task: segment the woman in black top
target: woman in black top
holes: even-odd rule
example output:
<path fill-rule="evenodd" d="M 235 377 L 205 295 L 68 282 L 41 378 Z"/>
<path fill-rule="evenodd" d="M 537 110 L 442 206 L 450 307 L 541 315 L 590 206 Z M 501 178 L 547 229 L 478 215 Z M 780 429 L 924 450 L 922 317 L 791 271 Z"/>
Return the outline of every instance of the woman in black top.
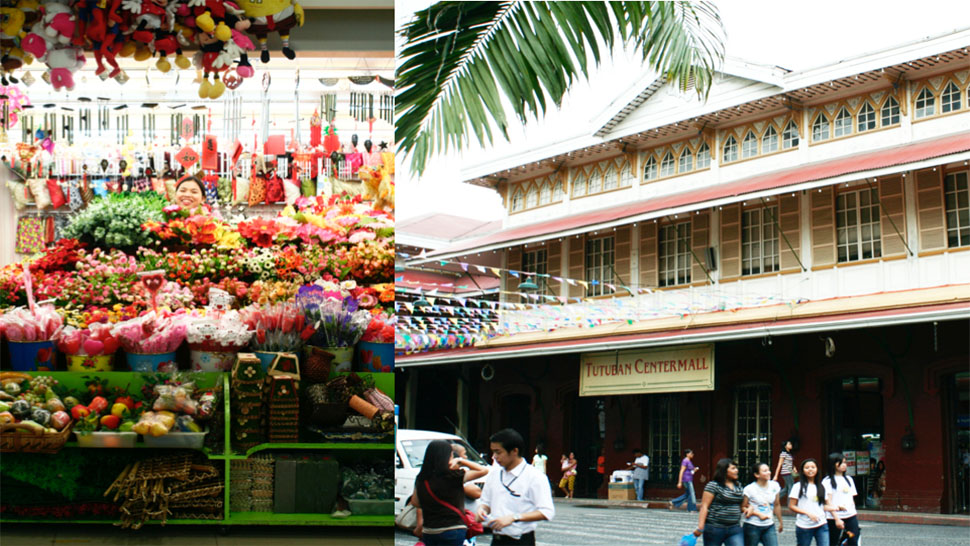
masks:
<path fill-rule="evenodd" d="M 703 546 L 743 546 L 743 532 L 740 524 L 743 490 L 738 481 L 738 465 L 730 459 L 725 458 L 718 461 L 713 478 L 705 487 L 700 507 L 698 528 L 694 532 L 695 537 L 703 535 Z"/>
<path fill-rule="evenodd" d="M 443 504 L 446 503 L 459 510 L 463 510 L 465 494 L 463 488 L 465 482 L 479 478 L 487 473 L 486 468 L 473 462 L 453 457 L 451 444 L 444 440 L 433 440 L 427 447 L 421 469 L 415 480 L 415 494 L 411 500 L 418 508 L 416 533 L 427 546 L 462 546 L 466 533 L 466 527 L 459 513 Z"/>

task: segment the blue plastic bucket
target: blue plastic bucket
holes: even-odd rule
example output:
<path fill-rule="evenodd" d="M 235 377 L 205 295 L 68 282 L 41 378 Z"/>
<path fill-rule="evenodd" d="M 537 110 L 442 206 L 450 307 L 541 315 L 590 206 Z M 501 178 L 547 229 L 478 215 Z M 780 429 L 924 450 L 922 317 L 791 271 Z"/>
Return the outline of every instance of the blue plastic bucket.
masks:
<path fill-rule="evenodd" d="M 268 372 L 270 367 L 279 353 L 273 352 L 254 351 L 255 356 L 260 359 L 262 368 L 264 372 Z"/>
<path fill-rule="evenodd" d="M 383 343 L 360 341 L 357 346 L 357 371 L 368 372 L 392 372 L 394 369 L 394 343 Z"/>
<path fill-rule="evenodd" d="M 56 361 L 55 356 L 56 350 L 54 342 L 50 339 L 45 341 L 21 342 L 9 341 L 9 350 L 11 358 L 11 366 L 14 371 L 30 372 L 31 371 L 54 371 Z"/>
<path fill-rule="evenodd" d="M 162 364 L 169 364 L 177 370 L 176 357 L 176 352 L 168 352 L 170 353 L 148 354 L 126 353 L 127 362 L 131 371 L 138 372 L 157 372 Z"/>

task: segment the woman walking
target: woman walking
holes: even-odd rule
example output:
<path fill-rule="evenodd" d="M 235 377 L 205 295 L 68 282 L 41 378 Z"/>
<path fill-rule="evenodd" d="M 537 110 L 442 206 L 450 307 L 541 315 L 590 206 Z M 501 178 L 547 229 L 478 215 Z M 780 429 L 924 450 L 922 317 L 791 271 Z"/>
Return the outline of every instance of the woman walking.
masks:
<path fill-rule="evenodd" d="M 785 499 L 791 490 L 793 485 L 793 477 L 792 477 L 794 461 L 793 457 L 791 453 L 793 447 L 791 440 L 786 440 L 781 447 L 778 462 L 772 480 L 777 482 L 780 475 L 784 483 L 784 488 L 781 489 L 781 499 Z"/>
<path fill-rule="evenodd" d="M 703 535 L 703 546 L 744 546 L 742 529 L 740 525 L 741 507 L 744 498 L 742 489 L 738 483 L 739 471 L 736 463 L 730 459 L 725 458 L 718 461 L 713 478 L 705 487 L 699 513 L 698 526 L 694 533 L 695 537 Z"/>
<path fill-rule="evenodd" d="M 847 466 L 845 458 L 842 453 L 831 453 L 828 460 L 828 475 L 823 481 L 824 490 L 827 503 L 838 509 L 826 514 L 830 541 L 830 546 L 837 546 L 843 544 L 840 540 L 844 532 L 847 539 L 844 544 L 848 546 L 857 546 L 860 532 L 854 498 L 858 493 L 853 479 L 845 475 Z"/>
<path fill-rule="evenodd" d="M 800 469 L 799 483 L 795 484 L 789 495 L 789 509 L 797 514 L 796 519 L 796 546 L 810 546 L 814 537 L 816 546 L 829 546 L 828 527 L 826 523 L 825 511 L 832 509 L 825 504 L 824 491 L 819 479 L 817 462 L 810 458 L 802 462 Z"/>
<path fill-rule="evenodd" d="M 418 508 L 417 525 L 414 534 L 421 537 L 426 546 L 461 546 L 464 541 L 467 529 L 460 515 L 460 511 L 464 508 L 464 483 L 484 476 L 488 471 L 485 467 L 467 460 L 454 458 L 452 445 L 444 440 L 435 440 L 428 444 L 421 469 L 415 480 L 415 503 Z"/>
<path fill-rule="evenodd" d="M 783 526 L 779 493 L 780 487 L 777 481 L 769 480 L 771 472 L 768 464 L 758 462 L 753 466 L 752 471 L 755 481 L 745 487 L 743 491 L 745 500 L 742 508 L 745 518 L 743 529 L 745 546 L 756 546 L 760 543 L 764 546 L 777 546 L 777 534 L 782 532 Z M 778 524 L 776 532 L 773 516 L 777 518 Z"/>
<path fill-rule="evenodd" d="M 694 455 L 692 449 L 687 449 L 681 464 L 678 478 L 677 489 L 684 488 L 684 493 L 668 502 L 668 508 L 671 510 L 678 507 L 685 502 L 687 503 L 687 511 L 690 512 L 696 509 L 696 498 L 692 481 L 699 468 L 695 466 L 692 461 Z"/>

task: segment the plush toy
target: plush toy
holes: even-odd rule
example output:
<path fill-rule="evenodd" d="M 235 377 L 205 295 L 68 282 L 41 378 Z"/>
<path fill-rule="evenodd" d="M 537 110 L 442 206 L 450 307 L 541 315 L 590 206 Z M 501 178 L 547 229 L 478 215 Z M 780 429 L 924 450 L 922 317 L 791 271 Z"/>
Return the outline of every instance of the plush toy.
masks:
<path fill-rule="evenodd" d="M 23 66 L 23 51 L 19 46 L 19 38 L 26 21 L 26 14 L 18 8 L 2 7 L 0 11 L 0 63 L 2 84 L 6 86 L 10 81 L 18 83 L 11 73 Z"/>
<path fill-rule="evenodd" d="M 291 29 L 304 24 L 304 10 L 298 3 L 292 0 L 239 0 L 240 4 L 245 13 L 252 21 L 249 32 L 256 36 L 260 44 L 261 53 L 260 58 L 263 63 L 269 62 L 270 56 L 267 45 L 267 37 L 270 32 L 277 32 L 280 36 L 283 44 L 282 51 L 284 55 L 291 60 L 295 58 L 295 53 L 289 46 L 289 34 Z"/>
<path fill-rule="evenodd" d="M 25 36 L 21 42 L 21 47 L 25 52 L 46 63 L 49 69 L 43 77 L 56 90 L 64 89 L 69 91 L 74 88 L 73 74 L 85 64 L 83 48 L 72 45 L 77 19 L 69 7 L 60 2 L 50 1 L 40 6 L 43 17 L 34 24 L 31 33 Z"/>
<path fill-rule="evenodd" d="M 219 79 L 219 73 L 227 71 L 233 64 L 234 60 L 245 55 L 245 51 L 254 47 L 250 39 L 233 28 L 229 41 L 221 42 L 213 33 L 201 32 L 197 34 L 201 48 L 194 58 L 196 67 L 204 72 L 198 94 L 200 98 L 218 99 L 225 90 L 226 84 Z M 209 82 L 210 73 L 213 77 L 213 83 Z M 238 87 L 238 81 L 233 83 Z"/>

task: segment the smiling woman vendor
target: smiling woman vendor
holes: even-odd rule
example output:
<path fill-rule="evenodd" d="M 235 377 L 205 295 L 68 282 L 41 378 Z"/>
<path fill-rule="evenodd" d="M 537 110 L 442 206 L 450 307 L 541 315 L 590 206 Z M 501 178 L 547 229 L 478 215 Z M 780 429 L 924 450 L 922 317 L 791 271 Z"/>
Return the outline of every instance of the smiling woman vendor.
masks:
<path fill-rule="evenodd" d="M 208 206 L 205 206 L 205 191 L 203 182 L 196 177 L 192 176 L 186 176 L 179 180 L 176 187 L 175 198 L 175 203 L 183 210 L 190 211 L 194 214 L 206 214 L 211 212 Z"/>

